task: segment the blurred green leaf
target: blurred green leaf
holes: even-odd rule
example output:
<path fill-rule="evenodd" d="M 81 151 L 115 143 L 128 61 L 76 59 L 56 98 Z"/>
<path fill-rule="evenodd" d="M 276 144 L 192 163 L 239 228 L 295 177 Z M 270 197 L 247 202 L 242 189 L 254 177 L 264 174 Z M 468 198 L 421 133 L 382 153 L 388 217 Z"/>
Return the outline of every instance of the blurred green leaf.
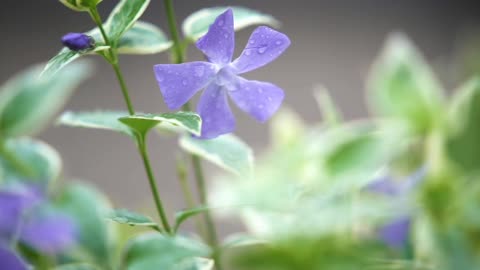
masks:
<path fill-rule="evenodd" d="M 57 203 L 58 207 L 73 218 L 76 224 L 78 231 L 78 239 L 80 248 L 92 258 L 96 264 L 108 269 L 111 262 L 113 249 L 116 239 L 115 223 L 107 222 L 105 218 L 111 210 L 110 205 L 106 197 L 94 188 L 88 185 L 79 183 L 72 183 L 67 186 L 58 199 Z"/>
<path fill-rule="evenodd" d="M 187 131 L 195 135 L 200 135 L 201 130 L 201 118 L 197 114 L 190 112 L 181 112 L 170 113 L 152 114 L 126 116 L 119 119 L 119 121 L 123 123 L 142 135 L 144 135 L 152 128 L 158 125 L 163 125 L 180 127 L 182 130 Z"/>
<path fill-rule="evenodd" d="M 132 226 L 144 226 L 154 228 L 154 229 L 159 231 L 160 229 L 157 223 L 156 223 L 149 217 L 142 214 L 136 213 L 129 210 L 123 209 L 116 209 L 112 211 L 107 215 L 107 218 L 118 223 L 122 224 L 126 224 Z"/>
<path fill-rule="evenodd" d="M 121 0 L 112 11 L 109 17 L 105 23 L 105 28 L 108 36 L 113 43 L 118 42 L 122 35 L 131 28 L 134 24 L 140 17 L 146 9 L 150 2 L 150 0 Z"/>
<path fill-rule="evenodd" d="M 449 133 L 446 147 L 449 158 L 467 172 L 478 172 L 480 169 L 479 165 L 480 155 L 480 82 L 480 78 L 471 80 L 458 90 L 454 97 L 449 116 Z"/>
<path fill-rule="evenodd" d="M 318 104 L 320 110 L 322 114 L 322 119 L 325 124 L 329 126 L 334 126 L 340 123 L 343 119 L 342 114 L 339 109 L 334 102 L 330 94 L 326 88 L 322 86 L 317 86 L 314 92 L 314 96 Z"/>
<path fill-rule="evenodd" d="M 211 210 L 211 208 L 209 207 L 198 207 L 196 208 L 188 209 L 180 211 L 175 214 L 175 219 L 174 232 L 178 231 L 179 227 L 189 218 L 197 215 Z"/>
<path fill-rule="evenodd" d="M 62 3 L 67 7 L 75 11 L 82 11 L 86 12 L 98 5 L 102 0 L 58 0 Z"/>
<path fill-rule="evenodd" d="M 237 31 L 252 25 L 269 25 L 277 28 L 280 24 L 274 17 L 254 10 L 242 7 L 228 7 L 215 7 L 202 9 L 192 14 L 185 19 L 182 25 L 183 34 L 187 38 L 194 41 L 206 34 L 210 26 L 218 16 L 229 8 L 233 8 L 234 18 L 234 29 Z"/>
<path fill-rule="evenodd" d="M 191 136 L 182 136 L 180 139 L 180 145 L 182 149 L 189 153 L 196 155 L 209 161 L 227 170 L 239 175 L 250 176 L 253 171 L 253 152 L 249 146 L 234 135 L 228 134 L 209 140 L 198 139 Z"/>
<path fill-rule="evenodd" d="M 1 87 L 0 98 L 0 136 L 1 138 L 31 135 L 38 133 L 67 101 L 75 89 L 88 75 L 92 67 L 84 62 L 79 62 L 74 65 L 72 65 L 53 76 L 45 76 L 39 77 L 41 67 L 37 65 L 23 72 L 16 76 Z"/>
<path fill-rule="evenodd" d="M 424 134 L 436 126 L 441 118 L 442 120 L 444 95 L 441 87 L 430 68 L 421 55 L 407 37 L 402 34 L 397 33 L 390 36 L 387 40 L 384 49 L 377 59 L 370 76 L 368 87 L 370 91 L 368 96 L 373 109 L 380 115 L 395 118 L 404 122 L 416 133 Z"/>
<path fill-rule="evenodd" d="M 183 263 L 188 259 L 199 257 L 209 256 L 210 252 L 209 248 L 195 240 L 178 236 L 173 237 L 161 235 L 156 233 L 142 235 L 130 241 L 125 251 L 123 261 L 123 269 L 130 270 L 158 269 L 167 270 L 178 270 L 177 265 Z M 194 269 L 203 269 L 201 268 L 192 268 Z"/>
<path fill-rule="evenodd" d="M 291 147 L 298 142 L 304 138 L 306 128 L 304 122 L 296 112 L 289 108 L 283 107 L 274 115 L 271 121 L 270 128 L 270 135 L 272 143 L 274 147 Z"/>
<path fill-rule="evenodd" d="M 175 264 L 174 270 L 212 270 L 214 266 L 214 261 L 210 259 L 197 257 L 195 258 L 189 258 L 184 260 L 176 265 Z"/>
<path fill-rule="evenodd" d="M 102 129 L 109 130 L 125 134 L 134 137 L 133 131 L 118 120 L 120 118 L 128 115 L 128 112 L 118 111 L 107 111 L 85 112 L 71 112 L 67 111 L 60 116 L 57 121 L 58 124 L 67 126 L 98 129 Z"/>
<path fill-rule="evenodd" d="M 0 166 L 3 170 L 3 178 L 7 181 L 32 181 L 46 185 L 59 177 L 62 165 L 60 156 L 52 147 L 45 143 L 37 140 L 26 138 L 20 139 L 10 139 L 0 143 L 4 143 L 4 144 L 0 152 Z"/>
<path fill-rule="evenodd" d="M 58 266 L 53 269 L 55 270 L 99 270 L 101 269 L 93 265 L 82 263 L 73 263 L 71 264 L 67 264 Z"/>
<path fill-rule="evenodd" d="M 118 53 L 125 54 L 154 54 L 162 52 L 168 50 L 173 44 L 173 42 L 169 40 L 161 29 L 152 24 L 140 21 L 137 21 L 132 28 L 127 31 L 119 40 L 117 45 L 117 49 Z"/>

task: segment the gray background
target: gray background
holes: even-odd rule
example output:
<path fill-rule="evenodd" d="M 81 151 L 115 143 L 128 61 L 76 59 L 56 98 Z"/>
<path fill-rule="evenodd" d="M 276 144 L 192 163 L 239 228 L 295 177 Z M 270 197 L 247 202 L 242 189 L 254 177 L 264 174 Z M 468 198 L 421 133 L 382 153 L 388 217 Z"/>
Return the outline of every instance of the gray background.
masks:
<path fill-rule="evenodd" d="M 268 67 L 250 73 L 247 77 L 276 83 L 286 91 L 286 104 L 294 108 L 308 121 L 317 121 L 320 117 L 312 97 L 313 86 L 320 83 L 328 87 L 348 118 L 366 117 L 367 111 L 364 100 L 364 82 L 372 61 L 382 45 L 386 34 L 397 29 L 406 32 L 424 52 L 448 89 L 457 85 L 462 76 L 460 66 L 461 50 L 467 38 L 478 33 L 480 22 L 480 6 L 477 1 L 362 0 L 300 1 L 211 1 L 175 0 L 178 22 L 199 8 L 217 5 L 242 5 L 272 14 L 283 23 L 282 31 L 288 34 L 293 42 L 286 54 Z M 107 193 L 118 207 L 141 208 L 151 204 L 146 177 L 139 157 L 132 142 L 126 137 L 104 131 L 54 127 L 41 134 L 41 138 L 53 145 L 63 156 L 66 179 L 86 179 Z M 2 40 L 0 44 L 0 81 L 4 81 L 11 75 L 32 63 L 46 61 L 60 49 L 60 38 L 64 33 L 86 31 L 93 27 L 87 15 L 72 12 L 54 0 L 3 0 L 0 9 L 0 28 Z M 157 63 L 166 63 L 169 55 L 163 54 L 147 56 L 122 56 L 121 62 L 136 110 L 147 112 L 164 112 L 166 109 L 152 73 L 152 66 Z M 71 110 L 123 109 L 124 105 L 117 83 L 110 67 L 98 58 L 96 72 L 92 79 L 80 87 L 65 109 Z M 150 152 L 165 203 L 170 212 L 183 206 L 174 170 L 175 156 L 179 153 L 174 138 L 162 138 L 153 135 L 150 139 Z M 258 124 L 237 110 L 238 135 L 255 147 L 257 154 L 266 147 L 268 140 L 268 126 Z M 167 26 L 162 0 L 154 0 L 142 19 L 159 25 L 166 30 Z M 237 37 L 237 56 L 253 28 L 241 31 Z M 99 6 L 104 19 L 116 1 L 106 0 Z M 202 57 L 192 48 L 189 53 L 189 60 L 198 60 Z M 209 173 L 214 175 L 216 168 L 207 167 Z"/>

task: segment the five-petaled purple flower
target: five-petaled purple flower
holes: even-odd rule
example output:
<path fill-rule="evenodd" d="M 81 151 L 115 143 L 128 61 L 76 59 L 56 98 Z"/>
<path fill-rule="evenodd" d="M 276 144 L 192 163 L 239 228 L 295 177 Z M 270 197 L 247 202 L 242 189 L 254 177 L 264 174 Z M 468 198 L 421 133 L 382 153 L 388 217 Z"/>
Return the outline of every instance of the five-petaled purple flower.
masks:
<path fill-rule="evenodd" d="M 287 36 L 268 27 L 262 26 L 255 29 L 242 53 L 236 60 L 232 61 L 234 49 L 234 22 L 232 9 L 229 9 L 222 14 L 218 16 L 205 35 L 196 42 L 196 46 L 204 53 L 209 62 L 194 62 L 179 64 L 162 64 L 154 66 L 155 75 L 166 104 L 172 110 L 178 109 L 187 102 L 199 89 L 206 88 L 200 99 L 197 110 L 202 119 L 202 133 L 201 137 L 207 139 L 231 132 L 235 129 L 235 120 L 228 103 L 228 95 L 238 107 L 260 122 L 265 122 L 275 113 L 283 101 L 284 91 L 272 83 L 247 80 L 238 75 L 251 71 L 267 64 L 283 53 L 290 44 L 290 40 Z"/>
<path fill-rule="evenodd" d="M 0 190 L 0 269 L 27 269 L 24 262 L 11 249 L 6 248 L 12 243 L 20 242 L 25 245 L 42 253 L 53 254 L 63 251 L 67 248 L 71 247 L 75 242 L 75 225 L 70 218 L 48 207 L 46 203 L 46 199 L 42 190 L 31 186 L 19 185 Z"/>

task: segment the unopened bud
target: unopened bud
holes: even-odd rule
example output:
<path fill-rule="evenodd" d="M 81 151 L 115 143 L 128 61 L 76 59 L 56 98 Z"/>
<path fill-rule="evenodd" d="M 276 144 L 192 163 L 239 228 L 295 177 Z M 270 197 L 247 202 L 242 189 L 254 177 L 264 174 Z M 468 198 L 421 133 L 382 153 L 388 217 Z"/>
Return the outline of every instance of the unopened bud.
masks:
<path fill-rule="evenodd" d="M 82 33 L 69 33 L 65 35 L 64 35 L 61 40 L 63 45 L 74 51 L 82 51 L 86 50 L 91 49 L 95 46 L 95 40 L 90 36 L 86 35 Z"/>

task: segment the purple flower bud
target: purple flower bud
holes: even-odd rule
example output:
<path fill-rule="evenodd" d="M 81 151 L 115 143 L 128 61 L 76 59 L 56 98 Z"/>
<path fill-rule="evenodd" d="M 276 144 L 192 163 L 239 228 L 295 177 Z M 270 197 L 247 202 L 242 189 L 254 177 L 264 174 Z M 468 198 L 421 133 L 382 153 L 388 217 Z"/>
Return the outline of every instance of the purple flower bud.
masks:
<path fill-rule="evenodd" d="M 62 44 L 70 49 L 70 50 L 77 51 L 87 50 L 93 48 L 95 44 L 95 40 L 91 37 L 82 33 L 68 33 L 62 37 Z"/>

